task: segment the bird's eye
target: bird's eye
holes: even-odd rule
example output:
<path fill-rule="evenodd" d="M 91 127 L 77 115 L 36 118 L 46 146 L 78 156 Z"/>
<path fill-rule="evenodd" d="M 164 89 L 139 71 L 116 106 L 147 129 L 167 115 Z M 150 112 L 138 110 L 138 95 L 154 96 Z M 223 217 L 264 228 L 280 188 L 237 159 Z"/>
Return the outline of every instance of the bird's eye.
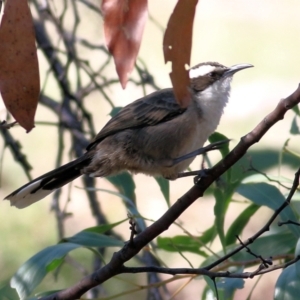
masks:
<path fill-rule="evenodd" d="M 217 77 L 217 72 L 211 72 L 207 75 L 210 75 L 208 76 L 214 78 Z"/>

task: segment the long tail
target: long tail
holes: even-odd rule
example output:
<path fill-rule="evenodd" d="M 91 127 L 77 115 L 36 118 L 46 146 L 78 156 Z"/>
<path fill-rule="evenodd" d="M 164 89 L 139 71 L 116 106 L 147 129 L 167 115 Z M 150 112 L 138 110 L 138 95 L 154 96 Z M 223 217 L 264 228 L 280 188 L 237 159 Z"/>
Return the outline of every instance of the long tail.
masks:
<path fill-rule="evenodd" d="M 75 179 L 81 175 L 81 169 L 89 164 L 90 158 L 85 155 L 81 157 L 41 176 L 28 183 L 16 190 L 12 193 L 10 195 L 6 196 L 4 200 L 10 200 L 11 206 L 15 206 L 18 208 L 24 208 L 42 199 L 55 190 L 61 187 Z"/>

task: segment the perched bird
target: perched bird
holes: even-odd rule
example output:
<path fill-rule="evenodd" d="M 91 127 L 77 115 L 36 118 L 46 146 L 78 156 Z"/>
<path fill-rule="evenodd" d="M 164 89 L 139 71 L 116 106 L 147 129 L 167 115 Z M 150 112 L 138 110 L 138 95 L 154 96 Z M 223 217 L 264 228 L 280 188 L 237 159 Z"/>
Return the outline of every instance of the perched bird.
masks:
<path fill-rule="evenodd" d="M 191 100 L 187 108 L 182 108 L 176 101 L 172 88 L 162 89 L 137 100 L 121 109 L 102 129 L 89 145 L 84 155 L 72 161 L 29 182 L 6 197 L 16 208 L 23 208 L 40 200 L 55 190 L 84 174 L 94 177 L 103 177 L 115 174 L 127 170 L 133 173 L 142 173 L 154 176 L 160 175 L 168 179 L 176 179 L 179 173 L 186 169 L 194 159 L 195 155 L 187 155 L 203 146 L 208 137 L 216 130 L 225 106 L 229 98 L 232 76 L 239 71 L 253 66 L 249 64 L 239 64 L 228 68 L 216 62 L 207 62 L 196 65 L 189 70 Z"/>

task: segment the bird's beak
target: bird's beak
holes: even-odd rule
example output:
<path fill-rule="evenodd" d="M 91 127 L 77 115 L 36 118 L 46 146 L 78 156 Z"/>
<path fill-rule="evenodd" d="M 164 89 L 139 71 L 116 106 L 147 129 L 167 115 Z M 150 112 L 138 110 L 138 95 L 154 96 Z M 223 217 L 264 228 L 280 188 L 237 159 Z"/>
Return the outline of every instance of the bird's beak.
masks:
<path fill-rule="evenodd" d="M 239 71 L 244 69 L 253 67 L 253 65 L 249 64 L 236 64 L 238 65 L 234 65 L 230 67 L 229 67 L 227 71 L 225 71 L 222 77 L 232 76 L 234 74 Z"/>

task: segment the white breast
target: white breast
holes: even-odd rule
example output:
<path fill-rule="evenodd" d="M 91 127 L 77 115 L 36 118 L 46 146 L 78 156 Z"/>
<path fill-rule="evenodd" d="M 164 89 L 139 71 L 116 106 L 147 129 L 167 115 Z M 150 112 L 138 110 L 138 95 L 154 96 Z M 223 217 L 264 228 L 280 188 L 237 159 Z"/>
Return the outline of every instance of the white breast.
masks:
<path fill-rule="evenodd" d="M 202 130 L 206 131 L 209 135 L 213 133 L 216 129 L 219 123 L 225 107 L 228 101 L 230 94 L 230 88 L 231 76 L 222 80 L 216 82 L 197 95 L 197 102 L 202 112 L 202 125 L 201 123 Z"/>

